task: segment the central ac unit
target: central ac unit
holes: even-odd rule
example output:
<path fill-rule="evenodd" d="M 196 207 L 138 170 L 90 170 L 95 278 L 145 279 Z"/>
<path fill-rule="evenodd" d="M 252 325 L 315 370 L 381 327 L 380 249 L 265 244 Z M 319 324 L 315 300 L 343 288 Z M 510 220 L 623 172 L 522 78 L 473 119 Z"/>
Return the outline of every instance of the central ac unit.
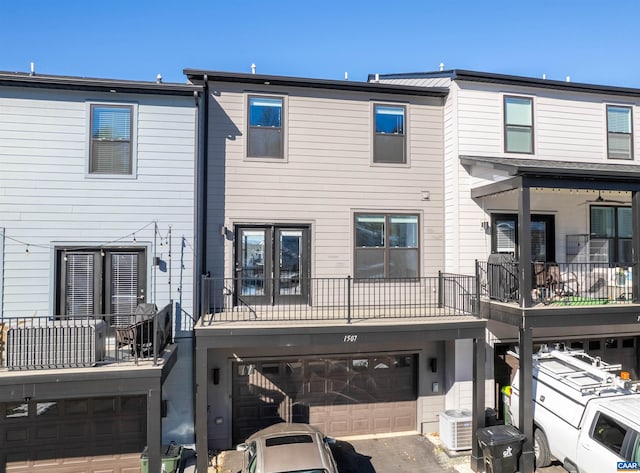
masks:
<path fill-rule="evenodd" d="M 440 414 L 440 438 L 444 446 L 449 450 L 453 451 L 464 450 L 468 450 L 472 448 L 472 414 L 470 410 L 457 410 L 447 410 Z"/>

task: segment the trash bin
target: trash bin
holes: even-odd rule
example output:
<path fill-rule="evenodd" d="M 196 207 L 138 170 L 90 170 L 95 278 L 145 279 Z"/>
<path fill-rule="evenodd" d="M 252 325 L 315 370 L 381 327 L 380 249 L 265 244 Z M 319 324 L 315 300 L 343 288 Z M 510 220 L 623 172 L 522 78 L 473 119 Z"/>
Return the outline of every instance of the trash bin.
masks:
<path fill-rule="evenodd" d="M 518 462 L 521 451 L 523 441 L 525 437 L 514 427 L 510 425 L 498 425 L 479 429 L 477 433 L 478 442 L 482 450 L 485 469 L 487 473 L 515 473 L 518 469 Z"/>
<path fill-rule="evenodd" d="M 176 473 L 182 456 L 182 446 L 172 443 L 171 444 L 163 445 L 161 450 L 162 458 L 162 473 Z M 141 473 L 148 473 L 148 447 L 146 447 L 141 455 Z"/>

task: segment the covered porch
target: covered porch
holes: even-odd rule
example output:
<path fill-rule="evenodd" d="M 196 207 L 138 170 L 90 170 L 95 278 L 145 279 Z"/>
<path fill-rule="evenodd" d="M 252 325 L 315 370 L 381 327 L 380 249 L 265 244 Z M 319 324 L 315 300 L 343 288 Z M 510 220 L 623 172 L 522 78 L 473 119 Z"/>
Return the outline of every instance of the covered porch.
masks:
<path fill-rule="evenodd" d="M 630 164 L 617 164 L 461 156 L 461 163 L 471 176 L 483 179 L 483 183 L 471 189 L 471 198 L 482 208 L 485 230 L 491 239 L 491 253 L 487 260 L 475 263 L 479 287 L 481 316 L 491 321 L 507 324 L 517 329 L 520 355 L 520 384 L 522 397 L 531 399 L 533 395 L 532 366 L 533 337 L 541 330 L 606 325 L 614 332 L 625 333 L 631 325 L 638 323 L 640 231 L 640 167 Z M 520 403 L 520 418 L 524 420 L 520 428 L 525 437 L 520 465 L 522 473 L 534 473 L 532 403 Z"/>

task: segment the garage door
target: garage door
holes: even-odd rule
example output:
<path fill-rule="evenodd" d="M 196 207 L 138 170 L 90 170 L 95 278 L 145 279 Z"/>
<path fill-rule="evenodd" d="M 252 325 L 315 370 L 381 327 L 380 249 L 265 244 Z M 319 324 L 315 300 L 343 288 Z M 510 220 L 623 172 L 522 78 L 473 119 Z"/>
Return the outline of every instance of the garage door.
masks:
<path fill-rule="evenodd" d="M 0 403 L 1 418 L 0 423 L 0 471 L 26 473 L 63 473 L 74 472 L 129 473 L 140 472 L 140 454 L 146 444 L 146 397 L 114 397 L 17 403 Z"/>
<path fill-rule="evenodd" d="M 260 360 L 233 364 L 233 443 L 240 443 L 257 430 L 278 422 L 307 422 L 320 428 L 325 434 L 337 437 L 352 435 L 412 431 L 416 429 L 417 417 L 417 354 L 376 354 L 359 356 L 282 360 Z"/>

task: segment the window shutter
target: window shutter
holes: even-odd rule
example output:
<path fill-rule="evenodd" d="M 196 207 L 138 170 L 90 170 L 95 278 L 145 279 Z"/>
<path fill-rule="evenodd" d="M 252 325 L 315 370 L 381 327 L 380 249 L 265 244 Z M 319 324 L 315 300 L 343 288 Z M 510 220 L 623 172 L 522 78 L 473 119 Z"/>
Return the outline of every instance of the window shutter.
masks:
<path fill-rule="evenodd" d="M 111 255 L 111 310 L 114 315 L 128 315 L 133 314 L 137 305 L 138 277 L 138 255 L 134 253 L 116 253 Z"/>
<path fill-rule="evenodd" d="M 65 305 L 65 314 L 72 316 L 86 316 L 94 314 L 94 259 L 92 253 L 68 253 L 66 257 L 65 272 L 66 270 Z"/>

